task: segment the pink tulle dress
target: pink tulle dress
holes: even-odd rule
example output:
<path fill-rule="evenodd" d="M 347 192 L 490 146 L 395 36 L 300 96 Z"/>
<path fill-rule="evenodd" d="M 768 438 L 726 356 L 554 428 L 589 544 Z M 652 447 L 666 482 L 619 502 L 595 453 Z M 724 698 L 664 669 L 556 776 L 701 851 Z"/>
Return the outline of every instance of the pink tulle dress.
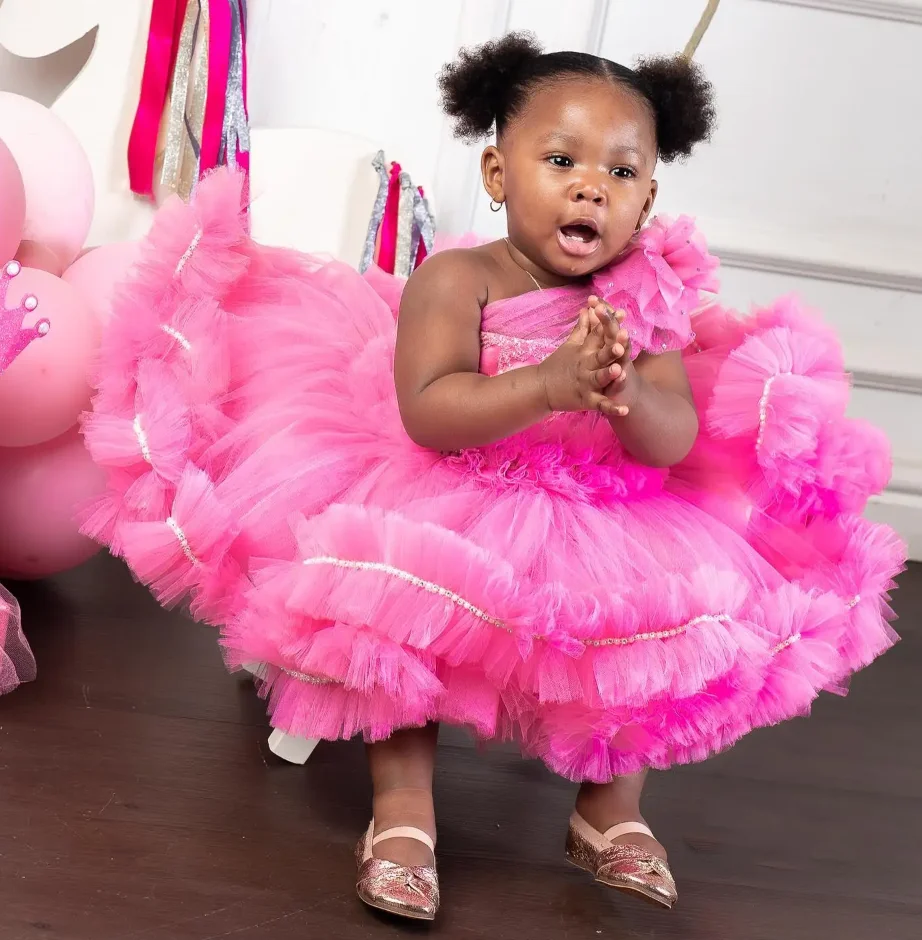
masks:
<path fill-rule="evenodd" d="M 11 593 L 0 584 L 0 695 L 10 692 L 21 683 L 34 680 L 36 676 L 36 663 L 28 643 L 22 631 L 19 605 Z"/>
<path fill-rule="evenodd" d="M 436 720 L 466 726 L 482 739 L 512 738 L 558 773 L 576 780 L 606 781 L 618 774 L 702 759 L 758 727 L 806 713 L 820 690 L 842 691 L 845 680 L 893 644 L 886 594 L 905 557 L 897 535 L 860 517 L 867 497 L 885 486 L 890 469 L 887 442 L 876 429 L 844 417 L 848 385 L 837 340 L 823 324 L 786 300 L 745 319 L 711 304 L 718 266 L 689 219 L 653 221 L 616 263 L 587 282 L 489 304 L 483 311 L 481 370 L 488 375 L 542 360 L 564 339 L 590 292 L 627 311 L 634 351 L 684 350 L 701 420 L 701 436 L 690 458 L 669 472 L 642 466 L 625 454 L 606 421 L 595 414 L 560 414 L 493 446 L 441 454 L 413 445 L 401 425 L 392 376 L 400 285 L 379 271 L 363 278 L 346 265 L 253 244 L 240 214 L 240 179 L 220 171 L 202 183 L 193 206 L 172 201 L 159 212 L 134 279 L 120 293 L 104 345 L 95 408 L 84 429 L 95 460 L 109 471 L 109 492 L 86 517 L 86 531 L 104 540 L 165 605 L 187 600 L 195 617 L 219 626 L 229 666 L 264 663 L 260 684 L 276 728 L 304 737 L 383 739 L 397 729 Z"/>

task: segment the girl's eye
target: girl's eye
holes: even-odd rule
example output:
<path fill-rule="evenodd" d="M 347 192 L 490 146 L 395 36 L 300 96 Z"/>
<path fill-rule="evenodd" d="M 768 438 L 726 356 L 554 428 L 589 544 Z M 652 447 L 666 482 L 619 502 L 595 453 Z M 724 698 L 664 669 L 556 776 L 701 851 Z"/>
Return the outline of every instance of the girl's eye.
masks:
<path fill-rule="evenodd" d="M 560 168 L 570 168 L 574 166 L 573 162 L 569 157 L 562 155 L 553 155 L 547 159 L 554 166 Z"/>
<path fill-rule="evenodd" d="M 610 171 L 612 176 L 621 179 L 631 179 L 635 178 L 637 174 L 632 168 L 622 166 L 620 167 L 615 167 Z"/>

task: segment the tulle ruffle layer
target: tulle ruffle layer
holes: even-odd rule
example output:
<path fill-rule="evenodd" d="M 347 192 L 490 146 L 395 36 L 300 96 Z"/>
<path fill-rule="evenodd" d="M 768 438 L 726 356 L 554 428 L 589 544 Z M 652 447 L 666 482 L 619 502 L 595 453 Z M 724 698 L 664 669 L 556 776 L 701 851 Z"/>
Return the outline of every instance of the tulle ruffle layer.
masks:
<path fill-rule="evenodd" d="M 0 696 L 15 689 L 21 683 L 34 680 L 36 676 L 36 665 L 34 657 L 21 628 L 20 608 L 14 596 L 0 584 Z"/>

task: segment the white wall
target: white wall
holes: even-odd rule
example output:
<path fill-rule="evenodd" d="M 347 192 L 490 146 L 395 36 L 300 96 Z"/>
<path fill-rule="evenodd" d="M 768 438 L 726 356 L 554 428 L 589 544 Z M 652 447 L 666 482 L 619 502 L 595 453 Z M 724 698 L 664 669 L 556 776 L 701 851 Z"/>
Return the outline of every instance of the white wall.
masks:
<path fill-rule="evenodd" d="M 718 90 L 721 125 L 714 141 L 685 166 L 661 169 L 661 210 L 694 214 L 723 260 L 726 301 L 741 307 L 794 290 L 822 309 L 841 331 L 856 386 L 852 411 L 885 426 L 892 438 L 896 463 L 893 486 L 872 512 L 895 523 L 922 559 L 922 255 L 922 184 L 917 171 L 922 135 L 922 0 L 724 0 L 698 55 Z M 550 48 L 579 48 L 628 62 L 644 53 L 671 52 L 684 46 L 705 0 L 395 0 L 249 0 L 251 116 L 255 127 L 316 127 L 362 135 L 404 164 L 432 196 L 441 230 L 495 232 L 502 219 L 489 213 L 477 170 L 478 151 L 454 142 L 437 107 L 436 72 L 464 44 L 478 42 L 513 28 L 532 28 Z M 39 76 L 0 53 L 0 87 L 35 87 L 34 96 L 49 98 L 85 48 L 65 49 L 56 67 Z M 314 176 L 304 184 L 322 192 L 325 178 L 313 159 Z M 92 0 L 102 9 L 148 0 Z"/>
<path fill-rule="evenodd" d="M 695 214 L 724 263 L 725 300 L 741 308 L 793 290 L 821 309 L 840 330 L 855 383 L 852 411 L 885 427 L 894 444 L 895 482 L 871 513 L 895 524 L 912 543 L 914 557 L 922 557 L 922 188 L 917 171 L 922 132 L 922 0 L 725 0 L 697 55 L 719 92 L 720 126 L 714 141 L 685 166 L 661 168 L 661 211 Z M 443 3 L 286 0 L 252 0 L 253 122 L 361 127 L 432 190 L 441 230 L 498 232 L 502 220 L 489 212 L 477 171 L 477 151 L 454 143 L 437 108 L 434 74 L 461 44 L 480 41 L 511 28 L 531 28 L 552 48 L 579 48 L 630 63 L 637 55 L 677 51 L 690 35 L 704 2 L 693 0 L 571 0 L 566 9 L 558 0 L 452 0 Z"/>

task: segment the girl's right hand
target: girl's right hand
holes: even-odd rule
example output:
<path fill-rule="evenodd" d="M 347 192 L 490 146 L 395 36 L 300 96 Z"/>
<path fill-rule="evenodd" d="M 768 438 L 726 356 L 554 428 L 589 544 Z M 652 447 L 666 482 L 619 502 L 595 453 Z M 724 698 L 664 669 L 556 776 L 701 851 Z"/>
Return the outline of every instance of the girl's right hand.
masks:
<path fill-rule="evenodd" d="M 620 414 L 619 407 L 605 395 L 605 390 L 616 377 L 612 372 L 612 366 L 624 355 L 625 349 L 618 341 L 617 329 L 610 320 L 593 325 L 589 307 L 580 310 L 579 320 L 567 340 L 537 367 L 551 411 L 598 411 L 612 418 Z"/>

